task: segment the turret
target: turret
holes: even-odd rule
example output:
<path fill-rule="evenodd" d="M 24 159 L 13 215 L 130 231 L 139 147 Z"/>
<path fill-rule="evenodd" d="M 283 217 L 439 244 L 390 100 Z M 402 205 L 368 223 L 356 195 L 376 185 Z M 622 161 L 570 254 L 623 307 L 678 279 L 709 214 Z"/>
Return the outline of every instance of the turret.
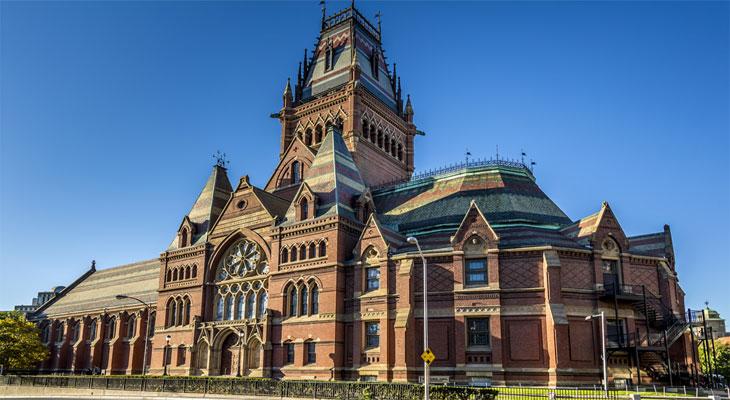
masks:
<path fill-rule="evenodd" d="M 287 78 L 287 82 L 283 95 L 283 108 L 288 108 L 292 106 L 293 100 L 291 88 L 290 84 L 290 80 L 291 79 Z"/>
<path fill-rule="evenodd" d="M 407 95 L 407 99 L 405 107 L 405 118 L 407 122 L 412 123 L 413 123 L 413 117 L 414 113 L 410 98 L 410 95 Z"/>

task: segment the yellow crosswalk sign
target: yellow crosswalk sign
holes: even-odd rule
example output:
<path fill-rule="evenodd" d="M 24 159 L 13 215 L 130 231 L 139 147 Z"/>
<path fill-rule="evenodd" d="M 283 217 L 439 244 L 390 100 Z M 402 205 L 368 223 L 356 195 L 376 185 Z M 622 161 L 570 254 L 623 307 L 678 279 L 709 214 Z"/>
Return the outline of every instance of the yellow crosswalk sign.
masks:
<path fill-rule="evenodd" d="M 434 353 L 432 352 L 430 348 L 428 348 L 421 354 L 421 358 L 429 365 L 434 361 L 436 357 Z"/>

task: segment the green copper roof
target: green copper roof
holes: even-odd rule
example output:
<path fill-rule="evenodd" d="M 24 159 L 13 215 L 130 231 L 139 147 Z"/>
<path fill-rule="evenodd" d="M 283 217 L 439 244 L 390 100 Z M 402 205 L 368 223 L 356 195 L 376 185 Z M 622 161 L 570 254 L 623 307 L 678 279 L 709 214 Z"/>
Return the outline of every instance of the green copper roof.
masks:
<path fill-rule="evenodd" d="M 537 185 L 529 169 L 497 164 L 488 165 L 469 166 L 439 175 L 427 177 L 375 191 L 373 196 L 380 221 L 391 228 L 404 234 L 425 234 L 438 231 L 444 232 L 455 231 L 466 213 L 473 199 L 492 226 L 505 227 L 521 225 L 550 230 L 570 224 L 571 221 L 556 204 L 551 201 Z"/>

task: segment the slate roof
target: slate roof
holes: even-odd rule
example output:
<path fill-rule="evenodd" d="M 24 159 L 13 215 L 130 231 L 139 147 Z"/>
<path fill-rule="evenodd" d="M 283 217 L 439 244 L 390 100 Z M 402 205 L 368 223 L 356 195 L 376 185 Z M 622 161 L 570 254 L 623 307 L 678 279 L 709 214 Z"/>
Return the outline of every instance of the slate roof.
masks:
<path fill-rule="evenodd" d="M 356 220 L 355 212 L 352 206 L 355 198 L 365 192 L 366 188 L 358 169 L 338 129 L 331 125 L 303 182 L 317 197 L 314 217 L 337 215 Z M 296 210 L 293 202 L 286 213 L 286 223 L 295 222 Z"/>
<path fill-rule="evenodd" d="M 655 233 L 631 237 L 628 238 L 629 242 L 629 252 L 637 254 L 641 254 L 658 257 L 665 257 L 667 254 L 667 237 L 665 232 Z"/>
<path fill-rule="evenodd" d="M 154 259 L 102 270 L 93 271 L 74 285 L 72 289 L 61 293 L 51 302 L 39 310 L 39 314 L 49 317 L 97 312 L 103 312 L 104 308 L 136 307 L 139 303 L 130 299 L 117 300 L 115 297 L 118 293 L 136 297 L 148 303 L 156 303 L 159 282 L 160 264 L 158 259 Z"/>
<path fill-rule="evenodd" d="M 284 217 L 290 204 L 288 200 L 284 199 L 266 191 L 252 186 L 252 189 L 254 193 L 261 202 L 264 207 L 272 216 Z"/>
<path fill-rule="evenodd" d="M 232 192 L 232 187 L 226 173 L 226 169 L 218 165 L 215 165 L 209 177 L 187 216 L 195 226 L 195 234 L 191 241 L 193 245 L 204 243 L 207 239 L 207 234 L 212 225 L 221 213 Z M 172 241 L 167 250 L 173 250 L 178 248 L 178 241 L 176 235 Z"/>
<path fill-rule="evenodd" d="M 447 173 L 373 191 L 373 198 L 381 223 L 405 235 L 423 235 L 439 232 L 454 233 L 468 210 L 473 199 L 494 229 L 513 226 L 525 226 L 546 231 L 556 230 L 573 222 L 545 194 L 536 184 L 528 169 L 499 165 L 482 165 L 466 167 Z M 564 240 L 561 234 L 547 233 L 546 237 Z"/>
<path fill-rule="evenodd" d="M 384 53 L 381 44 L 379 31 L 354 7 L 350 7 L 327 17 L 324 21 L 311 61 L 306 63 L 306 74 L 303 78 L 303 96 L 305 100 L 323 95 L 348 83 L 351 79 L 350 68 L 356 63 L 361 72 L 358 83 L 393 109 L 397 107 L 395 86 L 385 61 Z M 334 62 L 331 68 L 325 69 L 325 60 L 326 50 L 330 45 L 334 51 Z M 378 74 L 374 76 L 371 66 L 372 54 L 377 54 Z"/>

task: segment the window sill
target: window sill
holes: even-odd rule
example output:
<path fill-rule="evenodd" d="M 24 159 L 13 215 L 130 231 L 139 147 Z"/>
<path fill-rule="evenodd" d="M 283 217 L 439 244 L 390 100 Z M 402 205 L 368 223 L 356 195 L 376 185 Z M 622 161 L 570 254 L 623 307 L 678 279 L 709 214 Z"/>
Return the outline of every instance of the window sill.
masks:
<path fill-rule="evenodd" d="M 466 348 L 466 352 L 491 352 L 491 346 L 487 345 L 485 346 L 467 346 Z"/>

